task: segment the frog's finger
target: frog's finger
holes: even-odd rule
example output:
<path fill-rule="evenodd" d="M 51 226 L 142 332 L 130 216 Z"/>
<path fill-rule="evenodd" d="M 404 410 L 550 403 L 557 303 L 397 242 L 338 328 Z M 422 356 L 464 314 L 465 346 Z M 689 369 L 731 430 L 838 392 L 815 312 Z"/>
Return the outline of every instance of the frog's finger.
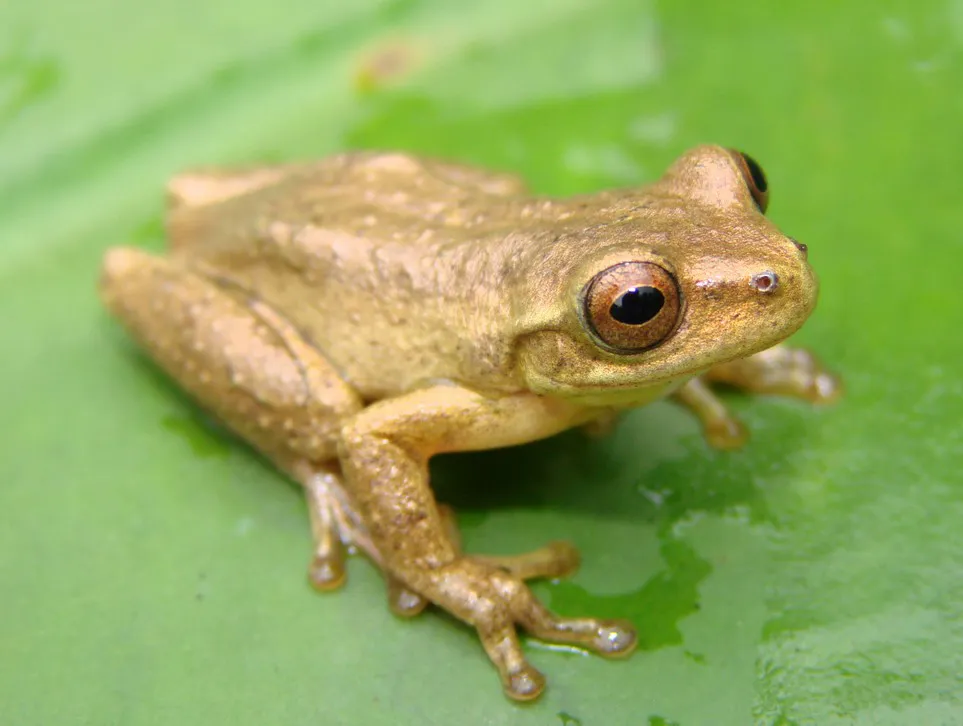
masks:
<path fill-rule="evenodd" d="M 309 579 L 316 588 L 325 591 L 335 589 L 344 583 L 346 576 L 345 565 L 348 547 L 359 550 L 384 572 L 383 559 L 372 542 L 360 516 L 347 497 L 336 465 L 318 465 L 301 461 L 293 464 L 280 463 L 303 485 L 308 507 L 315 550 L 309 570 Z"/>
<path fill-rule="evenodd" d="M 533 635 L 543 640 L 551 642 L 575 645 L 590 649 L 606 657 L 625 657 L 632 653 L 638 642 L 637 633 L 632 624 L 627 621 L 615 619 L 577 618 L 565 618 L 557 616 L 537 601 L 534 597 L 530 597 L 523 608 L 516 610 L 516 617 L 520 625 Z"/>
<path fill-rule="evenodd" d="M 737 448 L 745 443 L 748 436 L 747 431 L 740 421 L 731 415 L 723 402 L 701 378 L 693 378 L 677 390 L 673 395 L 674 400 L 687 408 L 700 420 L 706 440 L 714 448 L 726 450 Z"/>
<path fill-rule="evenodd" d="M 549 642 L 577 645 L 610 657 L 626 656 L 633 651 L 638 641 L 634 628 L 626 621 L 589 618 L 563 618 L 553 613 L 540 603 L 527 585 L 518 578 L 475 561 L 461 560 L 440 573 L 445 596 L 435 601 L 457 616 L 474 625 L 490 658 L 500 673 L 507 695 L 520 701 L 537 697 L 544 687 L 544 677 L 526 661 L 519 645 L 515 627 L 520 626 L 536 637 Z M 471 598 L 457 597 L 462 591 L 471 592 Z"/>
<path fill-rule="evenodd" d="M 408 588 L 395 578 L 388 576 L 388 599 L 390 609 L 398 616 L 407 618 L 416 616 L 422 612 L 428 604 L 428 600 Z"/>
<path fill-rule="evenodd" d="M 346 578 L 346 573 L 343 552 L 339 542 L 334 551 L 330 553 L 315 553 L 308 570 L 308 577 L 311 584 L 316 590 L 327 591 L 338 589 L 343 585 Z"/>
<path fill-rule="evenodd" d="M 308 573 L 311 584 L 318 590 L 327 591 L 339 588 L 346 580 L 346 560 L 347 546 L 356 547 L 384 571 L 382 559 L 372 543 L 357 513 L 348 500 L 335 468 L 302 463 L 289 467 L 304 487 L 315 545 L 315 550 Z M 403 617 L 412 617 L 424 610 L 428 601 L 403 585 L 399 580 L 387 574 L 389 607 L 396 614 Z M 446 508 L 445 517 L 453 523 L 451 511 Z"/>
<path fill-rule="evenodd" d="M 345 566 L 345 549 L 338 526 L 338 518 L 334 510 L 337 505 L 330 494 L 330 485 L 336 484 L 334 472 L 326 471 L 316 471 L 309 476 L 304 485 L 315 549 L 308 573 L 310 582 L 315 588 L 325 591 L 336 589 L 344 583 L 346 575 Z"/>
<path fill-rule="evenodd" d="M 523 653 L 514 627 L 509 625 L 492 628 L 478 627 L 478 635 L 491 661 L 498 671 L 505 694 L 516 701 L 529 701 L 538 697 L 544 689 L 546 681 L 542 673 L 529 663 Z"/>
<path fill-rule="evenodd" d="M 471 559 L 502 569 L 523 580 L 536 579 L 551 579 L 570 576 L 579 568 L 581 560 L 578 550 L 568 542 L 560 541 L 553 541 L 542 547 L 529 552 L 513 555 L 470 555 Z M 461 540 L 454 511 L 449 505 L 438 504 L 438 512 L 445 531 L 456 553 L 462 554 Z"/>
<path fill-rule="evenodd" d="M 503 556 L 471 555 L 472 559 L 501 569 L 522 580 L 539 579 L 552 579 L 571 576 L 580 566 L 580 556 L 578 550 L 568 542 L 554 541 L 534 551 L 515 555 Z"/>

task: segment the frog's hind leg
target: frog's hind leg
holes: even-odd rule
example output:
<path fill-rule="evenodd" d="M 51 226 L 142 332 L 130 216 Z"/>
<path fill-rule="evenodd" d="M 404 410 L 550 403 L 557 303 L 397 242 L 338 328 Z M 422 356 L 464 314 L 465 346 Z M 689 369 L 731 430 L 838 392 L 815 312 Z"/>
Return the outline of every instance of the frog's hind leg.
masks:
<path fill-rule="evenodd" d="M 228 290 L 171 261 L 129 248 L 110 249 L 104 260 L 100 289 L 102 300 L 152 358 L 187 393 L 257 449 L 274 460 L 291 459 L 325 462 L 336 458 L 341 422 L 364 406 L 358 394 L 340 378 L 335 368 L 288 323 L 266 304 L 240 291 Z"/>
<path fill-rule="evenodd" d="M 751 356 L 715 366 L 700 377 L 690 380 L 674 394 L 675 400 L 690 409 L 700 419 L 707 441 L 716 448 L 725 449 L 736 448 L 744 443 L 747 437 L 746 429 L 728 410 L 724 403 L 711 389 L 709 383 L 722 383 L 751 393 L 790 396 L 818 404 L 833 402 L 842 392 L 841 382 L 827 370 L 814 355 L 803 349 L 782 345 L 778 345 Z"/>
<path fill-rule="evenodd" d="M 149 354 L 193 398 L 305 487 L 316 545 L 311 581 L 324 590 L 336 587 L 344 578 L 344 546 L 356 546 L 380 566 L 380 559 L 342 487 L 335 462 L 341 421 L 364 406 L 358 394 L 340 378 L 335 368 L 284 319 L 261 301 L 224 288 L 170 261 L 133 249 L 111 249 L 104 261 L 100 291 L 105 303 Z"/>

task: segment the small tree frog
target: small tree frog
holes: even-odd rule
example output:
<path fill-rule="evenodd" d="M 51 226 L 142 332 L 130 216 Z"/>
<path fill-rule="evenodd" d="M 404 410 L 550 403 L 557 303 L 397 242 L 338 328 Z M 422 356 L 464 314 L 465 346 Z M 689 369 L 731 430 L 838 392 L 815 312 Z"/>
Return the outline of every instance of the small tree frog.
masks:
<path fill-rule="evenodd" d="M 509 696 L 522 701 L 538 696 L 546 683 L 519 647 L 518 627 L 541 639 L 580 646 L 607 656 L 625 656 L 636 646 L 635 631 L 626 621 L 559 617 L 537 601 L 525 580 L 564 576 L 579 564 L 575 548 L 560 542 L 512 558 L 463 553 L 452 514 L 434 501 L 427 464 L 435 454 L 513 446 L 577 427 L 603 428 L 620 412 L 669 396 L 696 412 L 712 445 L 726 447 L 740 444 L 744 432 L 708 386 L 717 381 L 752 391 L 826 401 L 840 390 L 836 380 L 809 353 L 780 344 L 811 315 L 818 288 L 804 245 L 782 234 L 766 217 L 768 186 L 760 166 L 744 153 L 703 145 L 681 156 L 660 179 L 647 186 L 558 199 L 532 195 L 515 176 L 401 153 L 351 152 L 315 162 L 236 170 L 203 170 L 178 176 L 169 184 L 169 253 L 160 257 L 127 247 L 111 248 L 104 258 L 100 289 L 105 304 L 153 359 L 195 399 L 304 488 L 315 546 L 309 577 L 322 590 L 344 582 L 346 550 L 359 549 L 383 571 L 393 611 L 411 617 L 431 602 L 475 629 Z"/>

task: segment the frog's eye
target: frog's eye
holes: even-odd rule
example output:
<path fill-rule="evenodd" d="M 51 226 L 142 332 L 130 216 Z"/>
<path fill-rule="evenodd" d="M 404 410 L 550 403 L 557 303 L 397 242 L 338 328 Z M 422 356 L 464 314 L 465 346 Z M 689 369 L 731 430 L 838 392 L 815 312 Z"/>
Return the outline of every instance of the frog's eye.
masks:
<path fill-rule="evenodd" d="M 658 345 L 675 329 L 681 309 L 681 298 L 678 286 L 673 276 L 658 264 L 643 262 L 624 262 L 608 268 L 596 275 L 586 286 L 584 294 L 584 316 L 593 333 L 608 347 L 625 352 L 638 352 Z"/>
<path fill-rule="evenodd" d="M 736 150 L 730 150 L 754 201 L 761 212 L 765 213 L 768 207 L 769 195 L 768 183 L 765 175 L 761 167 L 751 156 Z"/>

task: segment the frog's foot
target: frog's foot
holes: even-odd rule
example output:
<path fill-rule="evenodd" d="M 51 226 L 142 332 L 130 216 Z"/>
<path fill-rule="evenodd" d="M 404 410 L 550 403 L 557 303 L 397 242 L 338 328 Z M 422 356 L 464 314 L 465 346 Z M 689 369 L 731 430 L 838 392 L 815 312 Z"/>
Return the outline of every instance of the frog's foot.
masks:
<path fill-rule="evenodd" d="M 791 396 L 815 403 L 830 403 L 841 394 L 842 386 L 838 378 L 829 373 L 811 353 L 802 349 L 779 345 L 749 357 L 715 366 L 699 378 L 690 380 L 674 394 L 675 400 L 687 407 L 699 418 L 708 443 L 718 449 L 730 449 L 740 447 L 747 439 L 746 429 L 728 410 L 724 403 L 714 394 L 708 384 L 712 382 L 722 383 L 753 393 Z"/>
<path fill-rule="evenodd" d="M 501 556 L 477 555 L 467 555 L 469 559 L 501 570 L 521 580 L 544 579 L 556 579 L 570 576 L 576 572 L 581 562 L 578 550 L 568 542 L 555 541 L 535 550 L 521 554 Z M 420 613 L 429 602 L 392 577 L 388 576 L 389 605 L 394 613 L 403 617 L 411 617 Z M 448 537 L 456 552 L 461 553 L 461 539 L 452 509 L 448 505 L 438 504 L 438 511 Z"/>
<path fill-rule="evenodd" d="M 308 578 L 313 587 L 321 591 L 329 591 L 339 588 L 346 579 L 345 561 L 347 552 L 354 549 L 366 555 L 386 575 L 389 604 L 392 611 L 401 617 L 413 617 L 423 610 L 429 602 L 406 587 L 386 571 L 382 557 L 373 543 L 359 514 L 349 500 L 338 474 L 327 468 L 302 467 L 298 474 L 303 483 L 308 504 L 315 549 L 308 571 Z M 454 530 L 454 521 L 448 509 L 445 519 Z"/>
<path fill-rule="evenodd" d="M 535 699 L 545 687 L 545 677 L 526 660 L 516 632 L 519 626 L 539 639 L 583 647 L 609 657 L 627 656 L 637 645 L 636 631 L 627 621 L 589 618 L 565 618 L 557 616 L 542 605 L 520 578 L 491 563 L 472 557 L 462 557 L 438 568 L 412 570 L 404 573 L 404 579 L 412 589 L 475 628 L 488 655 L 499 674 L 506 694 L 516 700 L 525 701 Z"/>
<path fill-rule="evenodd" d="M 674 399 L 692 411 L 700 421 L 706 441 L 713 447 L 719 449 L 734 449 L 744 444 L 748 435 L 746 429 L 740 421 L 731 415 L 727 407 L 702 378 L 694 378 L 677 390 L 673 395 Z"/>
<path fill-rule="evenodd" d="M 351 547 L 361 551 L 383 570 L 383 560 L 371 540 L 360 516 L 350 502 L 337 473 L 324 467 L 314 467 L 309 470 L 299 472 L 307 500 L 315 549 L 308 575 L 311 584 L 317 589 L 324 591 L 336 589 L 344 583 L 346 575 L 345 566 L 346 553 Z"/>
<path fill-rule="evenodd" d="M 308 572 L 309 581 L 317 590 L 328 591 L 339 588 L 346 579 L 346 554 L 351 548 L 362 552 L 386 574 L 389 605 L 394 614 L 404 617 L 412 617 L 423 611 L 429 602 L 385 571 L 383 559 L 371 540 L 360 516 L 350 502 L 337 473 L 328 467 L 298 467 L 298 477 L 303 483 L 308 504 L 315 549 Z M 553 542 L 532 552 L 507 556 L 471 556 L 473 560 L 484 563 L 524 580 L 542 578 L 553 579 L 574 574 L 580 563 L 579 554 L 573 546 L 565 542 Z M 439 505 L 438 510 L 448 536 L 456 550 L 460 550 L 461 540 L 453 510 L 445 505 Z"/>
<path fill-rule="evenodd" d="M 714 366 L 703 376 L 704 380 L 727 384 L 752 393 L 781 395 L 799 398 L 815 404 L 823 404 L 835 401 L 842 393 L 842 382 L 826 369 L 818 359 L 807 350 L 783 345 L 778 345 L 749 357 Z"/>

